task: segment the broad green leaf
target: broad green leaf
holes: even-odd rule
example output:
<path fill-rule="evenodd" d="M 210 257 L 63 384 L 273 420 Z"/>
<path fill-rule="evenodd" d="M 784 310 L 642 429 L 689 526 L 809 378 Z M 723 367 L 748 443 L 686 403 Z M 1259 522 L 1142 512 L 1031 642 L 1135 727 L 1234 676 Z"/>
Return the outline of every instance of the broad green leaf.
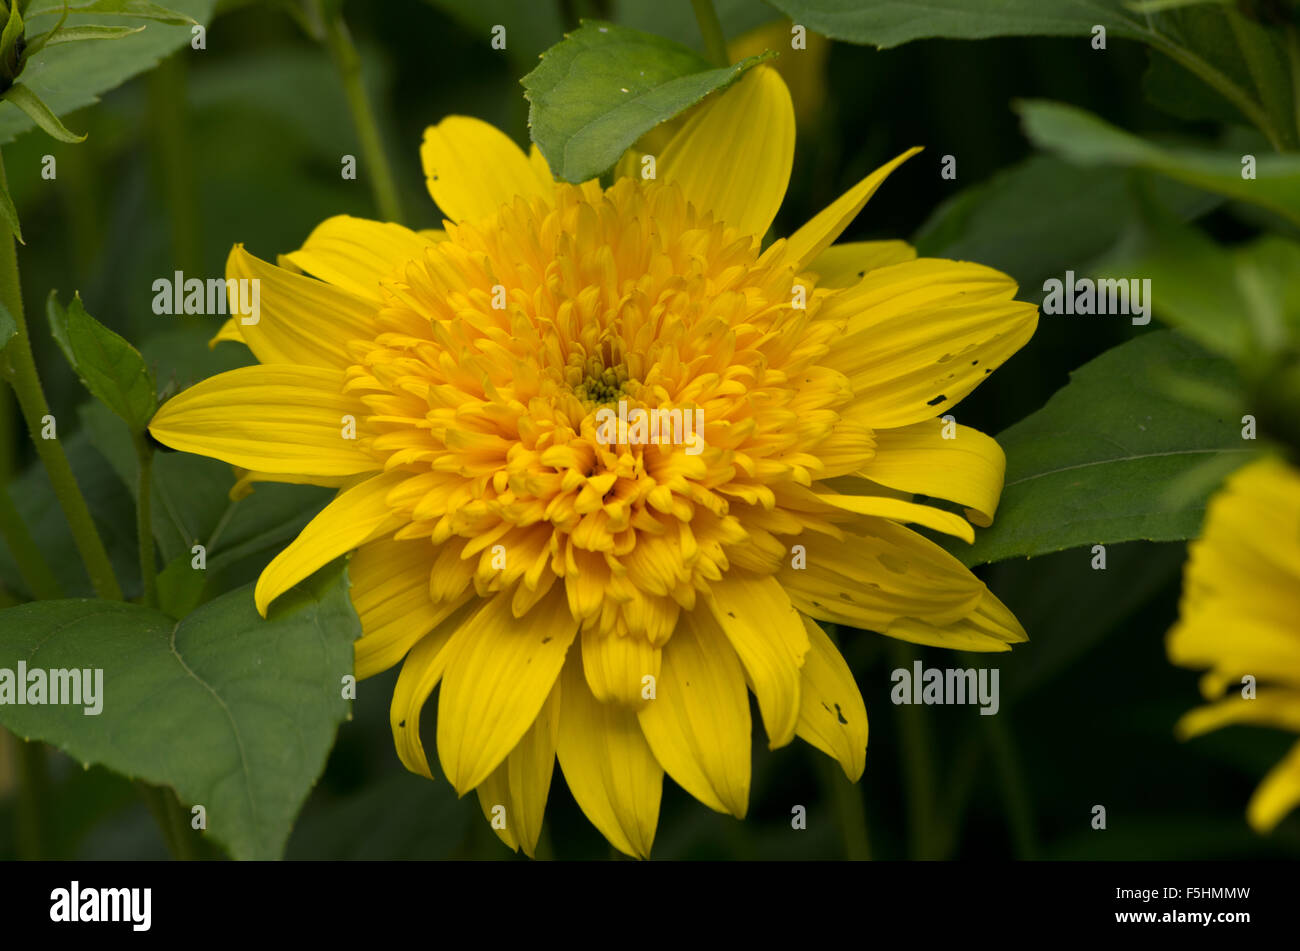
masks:
<path fill-rule="evenodd" d="M 1246 462 L 1255 444 L 1242 440 L 1240 420 L 1185 405 L 1169 393 L 1175 381 L 1184 377 L 1232 391 L 1241 389 L 1232 364 L 1171 331 L 1157 331 L 1114 348 L 1072 373 L 1070 381 L 1040 409 L 996 437 L 1008 456 L 1004 489 L 993 527 L 977 532 L 975 545 L 954 547 L 954 552 L 967 565 L 1042 554 L 1071 547 L 1138 540 L 1169 541 L 1196 536 L 1210 487 L 1204 484 L 1193 498 L 1167 491 L 1171 483 L 1187 478 L 1205 463 L 1227 456 Z"/>
<path fill-rule="evenodd" d="M 145 26 L 133 27 L 92 26 L 66 27 L 61 29 L 49 36 L 43 45 L 54 46 L 61 44 L 91 40 L 118 39 L 141 32 L 146 28 Z"/>
<path fill-rule="evenodd" d="M 73 143 L 83 142 L 86 136 L 73 133 L 64 126 L 46 104 L 28 87 L 21 83 L 16 83 L 0 94 L 0 98 L 12 104 L 26 114 L 35 124 L 52 137 L 59 141 Z"/>
<path fill-rule="evenodd" d="M 188 26 L 198 23 L 186 9 L 187 5 L 181 0 L 172 5 L 178 9 L 173 9 L 145 0 L 68 0 L 66 6 L 70 14 L 85 14 L 123 16 L 157 21 L 170 25 Z M 33 0 L 26 13 L 29 20 L 37 16 L 59 14 L 65 6 L 64 0 Z"/>
<path fill-rule="evenodd" d="M 1105 25 L 1110 36 L 1135 36 L 1140 26 L 1135 17 L 1125 10 L 1120 0 L 926 0 L 925 4 L 910 0 L 768 0 L 795 23 L 834 39 L 886 48 L 924 38 L 981 39 L 1002 36 L 1088 36 L 1095 25 Z"/>
<path fill-rule="evenodd" d="M 129 342 L 88 315 L 77 295 L 64 310 L 52 299 L 48 311 L 54 336 L 76 372 L 91 393 L 122 419 L 136 432 L 142 432 L 157 408 L 156 391 L 153 377 L 140 354 Z"/>
<path fill-rule="evenodd" d="M 529 122 L 532 136 L 557 178 L 578 183 L 606 172 L 641 135 L 734 81 L 763 57 L 752 57 L 726 68 L 714 68 L 697 53 L 681 45 L 654 35 L 598 21 L 588 21 L 543 55 L 541 64 L 522 79 L 530 105 Z"/>
<path fill-rule="evenodd" d="M 361 632 L 348 595 L 346 574 L 337 568 L 321 573 L 280 600 L 267 621 L 257 615 L 250 588 L 242 588 L 211 602 L 178 623 L 159 611 L 128 603 L 82 600 L 36 602 L 0 611 L 0 667 L 15 670 L 20 660 L 31 670 L 103 670 L 101 712 L 85 716 L 83 705 L 0 705 L 0 722 L 22 737 L 44 740 L 84 763 L 96 763 L 133 778 L 174 788 L 185 806 L 204 805 L 208 834 L 238 859 L 275 859 L 281 856 L 295 816 L 323 768 L 339 724 L 347 717 L 350 704 L 341 697 L 341 678 L 352 673 L 353 641 Z"/>
<path fill-rule="evenodd" d="M 1079 165 L 1117 165 L 1148 169 L 1202 189 L 1267 208 L 1296 223 L 1300 223 L 1300 154 L 1262 154 L 1255 156 L 1255 179 L 1243 178 L 1243 155 L 1201 148 L 1163 146 L 1117 128 L 1088 112 L 1065 104 L 1043 101 L 1023 101 L 1018 105 L 1026 134 L 1035 144 Z"/>
<path fill-rule="evenodd" d="M 178 619 L 190 614 L 203 600 L 204 589 L 209 577 L 207 571 L 193 568 L 193 556 L 187 550 L 171 560 L 157 576 L 159 607 L 165 614 Z"/>
<path fill-rule="evenodd" d="M 1036 155 L 962 191 L 939 207 L 916 235 L 915 244 L 922 255 L 980 262 L 1008 273 L 1021 283 L 1021 297 L 1032 299 L 1039 296 L 1044 279 L 1062 274 L 1067 268 L 1081 271 L 1111 248 L 1139 216 L 1129 170 L 1112 167 L 1079 167 L 1052 156 Z M 1154 175 L 1150 184 L 1158 197 L 1182 216 L 1195 216 L 1208 210 L 1222 199 Z M 1052 214 L 1041 214 L 1044 208 L 1052 208 Z"/>
<path fill-rule="evenodd" d="M 115 4 L 121 7 L 120 15 L 152 19 L 143 32 L 124 37 L 112 43 L 72 43 L 46 46 L 28 59 L 20 80 L 57 116 L 64 116 L 76 109 L 95 103 L 101 95 L 115 88 L 131 77 L 152 68 L 165 56 L 190 43 L 190 19 L 177 26 L 151 17 L 134 6 L 129 12 L 124 4 Z M 10 142 L 14 137 L 34 127 L 34 121 L 21 110 L 0 105 L 0 145 Z M 180 22 L 183 16 L 207 24 L 216 0 L 173 0 L 169 5 L 178 16 L 170 18 Z M 75 4 L 79 13 L 68 18 L 67 27 L 96 26 L 96 18 L 116 11 L 105 9 L 86 14 L 83 4 Z M 34 0 L 27 12 L 28 22 L 42 14 L 59 14 L 63 8 L 60 0 Z"/>

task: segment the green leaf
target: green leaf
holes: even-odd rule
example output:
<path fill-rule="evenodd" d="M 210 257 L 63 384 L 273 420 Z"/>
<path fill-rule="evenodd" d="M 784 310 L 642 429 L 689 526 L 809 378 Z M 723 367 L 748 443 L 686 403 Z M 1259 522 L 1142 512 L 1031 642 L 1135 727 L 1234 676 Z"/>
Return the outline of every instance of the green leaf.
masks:
<path fill-rule="evenodd" d="M 1300 223 L 1300 154 L 1261 154 L 1256 157 L 1256 179 L 1243 179 L 1243 155 L 1201 148 L 1162 146 L 1112 126 L 1095 115 L 1069 105 L 1044 101 L 1023 101 L 1018 104 L 1026 135 L 1037 145 L 1079 165 L 1116 165 L 1149 169 L 1195 187 L 1270 209 L 1295 223 Z"/>
<path fill-rule="evenodd" d="M 144 0 L 73 0 L 66 4 L 69 14 L 114 15 L 153 20 L 170 25 L 188 26 L 199 23 L 189 13 L 175 10 Z M 60 13 L 64 6 L 64 0 L 34 0 L 26 13 L 29 20 L 37 16 Z M 186 6 L 183 1 L 175 5 L 181 7 Z"/>
<path fill-rule="evenodd" d="M 921 255 L 980 262 L 1008 273 L 1021 283 L 1022 295 L 1037 296 L 1046 278 L 1060 275 L 1068 268 L 1083 272 L 1088 264 L 1107 252 L 1138 219 L 1139 209 L 1131 184 L 1132 173 L 1116 167 L 1079 167 L 1052 156 L 1036 155 L 996 173 L 992 178 L 967 188 L 939 207 L 918 233 L 914 241 Z M 1222 200 L 1174 181 L 1152 176 L 1152 189 L 1161 202 L 1177 210 L 1179 216 L 1198 216 Z M 1052 208 L 1052 215 L 1041 214 L 1043 208 Z"/>
<path fill-rule="evenodd" d="M 174 618 L 182 618 L 189 614 L 202 602 L 205 587 L 209 576 L 205 571 L 193 567 L 193 555 L 186 550 L 171 560 L 157 576 L 157 585 L 160 610 Z"/>
<path fill-rule="evenodd" d="M 14 83 L 0 97 L 9 102 L 26 114 L 37 125 L 56 140 L 71 143 L 78 143 L 85 140 L 85 134 L 79 136 L 67 129 L 45 103 L 28 87 L 20 83 Z"/>
<path fill-rule="evenodd" d="M 714 68 L 696 52 L 662 37 L 598 21 L 588 21 L 543 55 L 541 64 L 522 79 L 530 105 L 529 122 L 532 136 L 557 178 L 576 183 L 598 176 L 612 166 L 641 135 L 700 101 L 709 93 L 725 87 L 766 57 L 752 57 L 726 68 Z"/>
<path fill-rule="evenodd" d="M 138 27 L 119 27 L 91 25 L 65 28 L 58 30 L 44 40 L 42 46 L 54 46 L 67 43 L 94 40 L 117 39 L 141 32 L 147 28 L 143 25 Z"/>
<path fill-rule="evenodd" d="M 834 39 L 886 48 L 924 38 L 980 39 L 1003 36 L 1081 36 L 1091 34 L 1094 25 L 1104 25 L 1111 36 L 1134 36 L 1139 25 L 1118 0 L 928 0 L 924 4 L 909 0 L 768 0 L 796 23 Z"/>
<path fill-rule="evenodd" d="M 1237 392 L 1241 385 L 1231 364 L 1170 331 L 1157 331 L 1113 348 L 1074 372 L 1070 381 L 1039 410 L 996 437 L 1008 456 L 1005 487 L 993 527 L 978 532 L 975 544 L 953 549 L 967 566 L 1041 554 L 1071 547 L 1139 540 L 1166 541 L 1190 538 L 1198 532 L 1209 487 L 1204 485 L 1194 498 L 1165 492 L 1165 487 L 1219 456 L 1232 454 L 1244 464 L 1253 450 L 1241 437 L 1241 421 L 1187 406 L 1169 393 L 1176 380 L 1185 378 Z"/>
<path fill-rule="evenodd" d="M 47 311 L 50 317 L 52 332 L 72 367 L 92 394 L 137 432 L 142 432 L 157 408 L 156 391 L 153 377 L 140 354 L 129 342 L 91 317 L 85 310 L 78 295 L 74 297 L 65 311 L 60 309 L 53 297 Z"/>
<path fill-rule="evenodd" d="M 701 53 L 705 52 L 699 24 L 689 3 L 647 3 L 643 0 L 612 0 L 609 18 L 619 25 L 651 33 L 682 44 Z M 748 0 L 712 0 L 725 37 L 731 41 L 754 29 L 776 20 L 781 14 L 765 3 Z"/>
<path fill-rule="evenodd" d="M 341 697 L 341 678 L 352 673 L 353 641 L 361 631 L 348 595 L 346 575 L 338 568 L 324 571 L 278 601 L 268 621 L 257 616 L 250 587 L 216 599 L 178 623 L 158 611 L 126 603 L 85 600 L 36 602 L 0 611 L 0 667 L 15 670 L 20 660 L 30 669 L 103 670 L 102 709 L 98 715 L 84 715 L 84 706 L 0 704 L 0 722 L 20 736 L 46 741 L 84 763 L 98 763 L 127 776 L 174 788 L 185 806 L 204 805 L 208 833 L 238 859 L 275 859 L 281 856 L 295 816 L 323 768 L 339 724 L 347 717 L 350 704 Z"/>
<path fill-rule="evenodd" d="M 18 41 L 24 34 L 23 18 L 17 4 L 10 5 L 8 18 L 0 35 L 0 66 L 6 71 L 6 75 L 11 76 L 17 75 L 19 62 L 19 53 L 15 48 Z"/>
<path fill-rule="evenodd" d="M 47 46 L 28 58 L 22 74 L 22 83 L 36 94 L 55 116 L 64 116 L 76 109 L 95 103 L 101 95 L 115 88 L 131 77 L 152 68 L 164 57 L 191 41 L 190 19 L 205 23 L 210 19 L 215 0 L 173 0 L 170 5 L 176 12 L 173 20 L 187 24 L 174 26 L 167 21 L 151 23 L 145 31 L 122 38 L 110 44 L 76 43 Z M 20 110 L 0 107 L 0 146 L 36 125 L 30 116 Z M 27 13 L 28 20 L 39 14 L 57 14 L 63 9 L 60 0 L 34 0 Z M 94 17 L 113 12 L 105 10 L 91 14 L 68 17 L 68 28 L 95 25 Z M 123 11 L 121 15 L 144 17 L 143 13 Z M 85 11 L 79 4 L 76 10 Z"/>

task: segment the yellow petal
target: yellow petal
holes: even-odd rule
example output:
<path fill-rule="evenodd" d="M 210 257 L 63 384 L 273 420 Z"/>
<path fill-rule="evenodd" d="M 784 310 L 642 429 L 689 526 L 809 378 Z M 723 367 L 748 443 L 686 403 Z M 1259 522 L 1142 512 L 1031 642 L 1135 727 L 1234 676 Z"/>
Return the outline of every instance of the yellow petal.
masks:
<path fill-rule="evenodd" d="M 510 805 L 509 814 L 515 825 L 515 833 L 526 855 L 534 857 L 537 843 L 540 836 L 556 758 L 560 713 L 562 684 L 558 678 L 549 697 L 535 721 L 518 745 L 508 756 L 506 763 L 509 780 Z"/>
<path fill-rule="evenodd" d="M 626 854 L 643 859 L 649 856 L 656 830 L 662 787 L 663 771 L 642 734 L 635 712 L 624 706 L 598 703 L 588 688 L 579 658 L 572 655 L 564 666 L 557 750 L 558 758 L 571 793 L 586 816 L 613 846 Z"/>
<path fill-rule="evenodd" d="M 405 658 L 393 694 L 390 706 L 390 725 L 398 758 L 408 770 L 431 779 L 432 775 L 420 736 L 420 716 L 425 703 L 444 673 L 451 656 L 449 648 L 456 633 L 492 602 L 472 598 L 417 643 Z"/>
<path fill-rule="evenodd" d="M 789 91 L 777 71 L 761 64 L 696 111 L 665 147 L 656 168 L 660 180 L 676 182 L 698 210 L 713 212 L 714 218 L 760 239 L 770 226 L 784 198 L 793 162 L 795 122 Z"/>
<path fill-rule="evenodd" d="M 801 706 L 797 735 L 839 762 L 849 780 L 854 783 L 860 778 L 865 767 L 865 754 L 868 737 L 868 721 L 864 702 L 849 667 L 834 644 L 818 624 L 804 616 L 804 621 L 811 645 L 802 670 Z"/>
<path fill-rule="evenodd" d="M 241 335 L 238 328 L 238 323 L 235 318 L 229 318 L 222 324 L 217 333 L 209 340 L 208 344 L 209 348 L 215 347 L 217 343 L 225 341 L 244 343 L 243 337 Z"/>
<path fill-rule="evenodd" d="M 974 543 L 974 533 L 969 523 L 955 514 L 930 506 L 878 495 L 853 495 L 824 492 L 817 492 L 816 498 L 837 508 L 864 515 L 881 517 L 905 523 L 914 523 L 961 538 L 968 543 Z"/>
<path fill-rule="evenodd" d="M 616 702 L 639 708 L 646 702 L 643 696 L 645 677 L 659 678 L 661 649 L 651 643 L 647 637 L 639 635 L 621 636 L 612 632 L 604 632 L 595 624 L 583 631 L 582 640 L 583 665 L 588 684 L 599 703 Z"/>
<path fill-rule="evenodd" d="M 962 619 L 976 609 L 984 587 L 954 556 L 916 533 L 894 523 L 872 518 L 863 520 L 858 534 L 845 533 L 844 539 L 808 535 L 800 538 L 804 567 L 798 568 L 788 558 L 776 577 L 798 610 L 817 619 L 881 632 L 902 617 L 920 617 L 942 625 Z"/>
<path fill-rule="evenodd" d="M 517 851 L 520 845 L 514 827 L 510 821 L 510 795 L 507 763 L 503 762 L 496 770 L 475 789 L 485 818 L 496 835 L 513 851 Z"/>
<path fill-rule="evenodd" d="M 797 270 L 803 270 L 841 235 L 892 171 L 922 149 L 913 147 L 877 169 L 834 201 L 791 235 L 781 253 L 783 259 L 794 263 Z"/>
<path fill-rule="evenodd" d="M 947 425 L 943 420 L 929 420 L 896 429 L 875 431 L 875 456 L 858 472 L 861 476 L 890 488 L 958 503 L 965 507 L 967 516 L 974 524 L 984 527 L 991 526 L 1002 488 L 1005 469 L 1005 455 L 995 440 L 974 429 L 952 424 L 951 438 L 943 438 Z"/>
<path fill-rule="evenodd" d="M 438 753 L 443 770 L 460 796 L 478 785 L 498 766 L 532 726 L 557 679 L 578 626 L 569 611 L 564 595 L 557 588 L 521 619 L 514 618 L 508 597 L 496 596 L 457 632 L 440 692 L 437 728 Z"/>
<path fill-rule="evenodd" d="M 359 400 L 343 394 L 344 372 L 325 368 L 282 365 L 241 367 L 209 378 L 178 394 L 163 404 L 149 426 L 152 436 L 171 448 L 213 457 L 245 469 L 290 475 L 346 476 L 379 470 L 381 463 L 345 435 L 345 415 L 355 420 L 367 412 Z"/>
<path fill-rule="evenodd" d="M 400 225 L 343 215 L 338 215 L 327 219 L 315 228 L 300 249 L 284 257 L 303 271 L 356 296 L 376 303 L 380 303 L 379 283 L 406 262 L 419 259 L 434 242 L 427 237 Z"/>
<path fill-rule="evenodd" d="M 1282 761 L 1270 771 L 1256 791 L 1248 805 L 1247 816 L 1249 823 L 1260 833 L 1270 832 L 1290 811 L 1300 804 L 1300 744 L 1296 744 Z"/>
<path fill-rule="evenodd" d="M 994 652 L 1011 650 L 1009 645 L 1026 641 L 1028 636 L 1012 612 L 986 588 L 981 585 L 980 597 L 973 610 L 962 618 L 942 624 L 932 620 L 909 617 L 899 618 L 880 631 L 887 636 L 917 644 L 978 652 Z"/>
<path fill-rule="evenodd" d="M 373 339 L 377 332 L 375 303 L 318 280 L 294 273 L 261 260 L 246 252 L 241 244 L 235 244 L 227 259 L 227 279 L 259 281 L 257 312 L 243 309 L 243 301 L 230 309 L 239 322 L 239 334 L 262 364 L 291 364 L 345 369 L 354 362 L 347 352 L 347 342 L 356 339 Z"/>
<path fill-rule="evenodd" d="M 405 473 L 395 471 L 372 477 L 342 492 L 312 519 L 292 543 L 278 554 L 262 572 L 255 587 L 255 601 L 259 612 L 265 618 L 270 602 L 332 560 L 394 530 L 403 523 L 393 514 L 386 501 L 387 493 L 409 476 Z"/>
<path fill-rule="evenodd" d="M 809 647 L 807 633 L 798 613 L 775 578 L 759 576 L 734 568 L 711 588 L 713 595 L 710 606 L 721 628 L 739 657 L 757 699 L 771 748 L 783 747 L 794 737 L 800 709 L 800 670 Z"/>
<path fill-rule="evenodd" d="M 913 260 L 917 257 L 916 249 L 906 242 L 899 240 L 881 240 L 843 243 L 829 246 L 809 262 L 806 269 L 818 275 L 817 288 L 822 289 L 837 289 L 850 287 L 858 283 L 867 273 L 878 268 Z"/>
<path fill-rule="evenodd" d="M 1175 728 L 1180 738 L 1187 739 L 1230 725 L 1250 725 L 1272 727 L 1300 733 L 1300 693 L 1287 689 L 1263 688 L 1250 698 L 1237 695 L 1214 704 L 1194 709 L 1183 716 Z"/>
<path fill-rule="evenodd" d="M 859 284 L 828 297 L 818 313 L 822 319 L 845 321 L 845 334 L 823 362 L 848 377 L 855 395 L 843 412 L 846 417 L 878 430 L 904 426 L 945 414 L 1031 337 L 1037 323 L 1037 305 L 1013 300 L 1017 284 L 1007 276 L 982 265 L 932 259 L 919 259 L 870 271 Z"/>
<path fill-rule="evenodd" d="M 491 125 L 478 119 L 464 116 L 449 116 L 437 125 L 427 128 L 421 150 L 421 159 L 430 194 L 445 216 L 454 222 L 485 217 L 496 213 L 502 205 L 513 201 L 515 196 L 549 198 L 553 189 L 542 180 L 538 169 L 509 137 Z"/>
<path fill-rule="evenodd" d="M 430 573 L 438 550 L 426 540 L 398 541 L 389 538 L 372 541 L 360 547 L 349 563 L 352 602 L 361 622 L 363 636 L 355 642 L 355 671 L 358 679 L 364 679 L 395 665 L 422 638 L 456 610 L 471 594 L 467 591 L 457 599 L 435 603 L 430 596 Z"/>
<path fill-rule="evenodd" d="M 751 719 L 744 675 L 739 659 L 711 614 L 703 609 L 687 613 L 664 649 L 662 669 L 654 699 L 637 713 L 641 728 L 657 761 L 687 792 L 711 808 L 743 819 L 747 811 L 751 769 Z"/>

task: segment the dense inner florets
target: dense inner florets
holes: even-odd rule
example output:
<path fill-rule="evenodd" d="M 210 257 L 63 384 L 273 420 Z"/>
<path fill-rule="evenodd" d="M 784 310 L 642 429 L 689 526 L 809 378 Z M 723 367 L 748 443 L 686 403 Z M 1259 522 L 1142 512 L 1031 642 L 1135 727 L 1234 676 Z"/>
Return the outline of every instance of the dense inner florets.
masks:
<path fill-rule="evenodd" d="M 830 531 L 807 489 L 815 480 L 854 471 L 871 453 L 871 433 L 836 412 L 852 395 L 844 375 L 818 364 L 840 328 L 816 317 L 822 294 L 774 254 L 761 255 L 757 240 L 694 209 L 675 186 L 624 179 L 611 187 L 559 185 L 550 201 L 518 199 L 488 219 L 448 226 L 448 237 L 386 281 L 377 339 L 353 342 L 348 386 L 371 410 L 358 424 L 362 445 L 410 477 L 387 501 L 407 521 L 398 538 L 431 538 L 448 591 L 472 578 L 480 593 L 511 591 L 520 616 L 559 581 L 575 616 L 606 631 L 667 640 L 681 610 L 731 567 L 772 573 L 789 553 L 790 537 L 810 528 Z M 658 411 L 656 429 L 636 427 L 637 411 Z M 700 430 L 693 446 L 679 438 L 698 421 Z M 628 425 L 601 425 L 617 412 Z"/>

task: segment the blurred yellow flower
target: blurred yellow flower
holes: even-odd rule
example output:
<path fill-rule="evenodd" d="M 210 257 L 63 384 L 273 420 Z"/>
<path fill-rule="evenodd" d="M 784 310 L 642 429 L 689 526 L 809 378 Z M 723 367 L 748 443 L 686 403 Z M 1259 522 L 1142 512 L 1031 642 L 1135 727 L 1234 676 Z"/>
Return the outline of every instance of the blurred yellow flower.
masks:
<path fill-rule="evenodd" d="M 1209 669 L 1200 682 L 1204 696 L 1219 702 L 1191 711 L 1177 724 L 1180 735 L 1190 738 L 1232 724 L 1253 724 L 1300 732 L 1300 471 L 1274 458 L 1250 464 L 1233 475 L 1209 504 L 1203 535 L 1190 546 L 1178 623 L 1170 631 L 1167 644 L 1170 661 L 1181 666 Z M 1300 802 L 1300 746 L 1299 742 L 1262 782 L 1249 803 L 1246 816 L 1256 831 L 1269 832 Z"/>
<path fill-rule="evenodd" d="M 255 590 L 258 610 L 332 559 L 351 551 L 352 596 L 364 630 L 355 652 L 361 678 L 402 663 L 390 713 L 397 753 L 410 770 L 431 776 L 419 729 L 420 710 L 439 686 L 436 735 L 440 765 L 459 795 L 477 789 L 484 812 L 507 845 L 534 853 L 556 758 L 578 805 L 616 848 L 635 857 L 651 853 L 665 772 L 708 807 L 743 818 L 749 803 L 752 690 L 772 748 L 801 736 L 859 778 L 865 765 L 867 714 L 850 670 L 817 620 L 879 631 L 910 642 L 979 651 L 1005 650 L 1026 636 L 1012 614 L 959 562 L 904 522 L 973 540 L 972 524 L 990 525 L 1001 489 L 1005 458 L 990 437 L 939 419 L 1032 336 L 1038 315 L 1007 276 L 980 265 L 918 258 L 903 242 L 833 243 L 908 151 L 868 176 L 788 238 L 760 247 L 786 191 L 794 153 L 794 105 L 779 73 L 763 65 L 694 112 L 659 153 L 656 179 L 557 184 L 544 161 L 482 121 L 454 115 L 427 130 L 421 153 L 430 192 L 447 219 L 445 236 L 345 216 L 328 219 L 278 268 L 234 247 L 227 276 L 261 279 L 261 319 L 227 324 L 220 337 L 244 340 L 261 363 L 208 379 L 165 403 L 150 428 L 161 442 L 251 470 L 245 480 L 311 481 L 343 490 L 264 571 Z M 598 419 L 613 410 L 701 414 L 699 449 L 625 427 L 612 440 Z"/>

